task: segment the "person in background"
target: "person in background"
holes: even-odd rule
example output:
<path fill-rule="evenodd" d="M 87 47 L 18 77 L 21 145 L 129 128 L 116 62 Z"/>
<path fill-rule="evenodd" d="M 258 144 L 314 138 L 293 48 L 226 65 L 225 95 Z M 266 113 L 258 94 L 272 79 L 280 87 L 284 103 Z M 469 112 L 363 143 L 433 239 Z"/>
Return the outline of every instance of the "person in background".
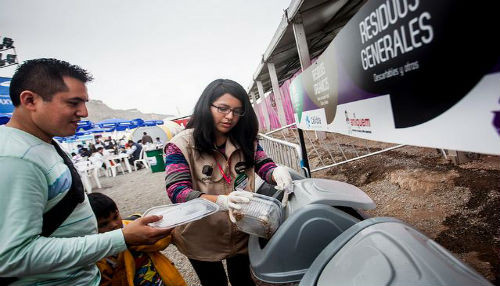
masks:
<path fill-rule="evenodd" d="M 88 150 L 90 154 L 89 156 L 97 151 L 96 147 L 94 146 L 96 145 L 90 142 L 88 146 Z"/>
<path fill-rule="evenodd" d="M 142 146 L 141 144 L 133 142 L 134 141 L 130 140 L 128 142 L 129 147 L 130 146 L 127 150 L 127 155 L 128 153 L 129 157 L 128 159 L 130 164 L 133 166 L 133 165 L 135 161 L 140 159 L 140 155 L 143 147 Z M 137 167 L 138 165 L 138 169 L 140 169 L 144 168 L 144 165 L 141 163 L 143 162 L 138 162 Z"/>
<path fill-rule="evenodd" d="M 95 147 L 96 149 L 100 147 L 103 147 L 104 149 L 104 143 L 103 145 L 101 137 L 96 137 L 95 142 L 96 142 Z"/>
<path fill-rule="evenodd" d="M 86 71 L 77 66 L 55 59 L 33 59 L 25 62 L 18 67 L 12 78 L 10 86 L 10 97 L 15 107 L 12 117 L 6 126 L 0 126 L 0 236 L 0 285 L 7 285 L 13 282 L 17 285 L 98 285 L 100 280 L 99 271 L 95 263 L 104 257 L 115 255 L 126 250 L 128 245 L 151 244 L 168 235 L 171 230 L 167 229 L 163 230 L 152 228 L 147 224 L 159 220 L 162 216 L 151 216 L 138 219 L 123 228 L 101 234 L 97 234 L 97 223 L 77 172 L 67 155 L 53 139 L 54 136 L 64 137 L 74 135 L 80 119 L 89 116 L 85 104 L 89 100 L 85 83 L 93 79 Z"/>
<path fill-rule="evenodd" d="M 161 142 L 160 137 L 156 137 L 155 140 L 155 145 L 157 149 L 159 149 L 163 148 L 163 144 L 164 145 L 162 141 Z"/>
<path fill-rule="evenodd" d="M 96 263 L 101 273 L 101 286 L 116 285 L 151 285 L 182 286 L 186 284 L 181 275 L 169 259 L 159 252 L 163 250 L 170 244 L 171 237 L 169 236 L 158 240 L 154 245 L 147 245 L 133 246 L 121 253 L 104 258 Z M 116 204 L 112 199 L 101 193 L 92 193 L 88 195 L 89 201 L 98 223 L 98 233 L 104 233 L 119 229 L 141 216 L 136 215 L 126 219 L 122 220 L 120 213 Z"/>
<path fill-rule="evenodd" d="M 111 136 L 107 136 L 109 137 L 104 141 L 104 147 L 106 150 L 110 150 L 114 149 L 116 144 L 115 140 L 112 139 Z"/>
<path fill-rule="evenodd" d="M 119 147 L 122 149 L 126 148 L 126 143 L 127 143 L 125 139 L 125 137 L 122 137 L 119 141 Z"/>
<path fill-rule="evenodd" d="M 142 140 L 142 144 L 145 145 L 149 143 L 153 144 L 153 140 L 152 137 L 147 134 L 147 132 L 143 132 L 143 135 L 141 139 Z"/>
<path fill-rule="evenodd" d="M 74 163 L 79 162 L 85 159 L 81 156 L 81 155 L 74 152 L 71 153 L 72 158 L 71 158 Z"/>
<path fill-rule="evenodd" d="M 98 147 L 96 152 L 92 154 L 92 156 L 88 159 L 91 161 L 96 165 L 102 167 L 106 169 L 107 167 L 105 163 L 106 157 L 110 155 L 110 152 L 102 147 Z"/>
<path fill-rule="evenodd" d="M 90 150 L 81 145 L 77 145 L 79 155 L 83 157 L 90 157 L 91 155 L 91 154 Z"/>
<path fill-rule="evenodd" d="M 250 275 L 249 260 L 247 249 L 248 234 L 238 231 L 230 220 L 229 213 L 248 202 L 254 191 L 255 172 L 268 183 L 277 184 L 281 190 L 292 184 L 291 176 L 285 167 L 278 167 L 265 153 L 257 141 L 258 123 L 247 93 L 241 85 L 229 79 L 218 79 L 208 85 L 197 102 L 187 128 L 170 140 L 166 147 L 166 189 L 172 203 L 181 203 L 197 198 L 202 198 L 217 203 L 222 211 L 196 221 L 175 228 L 173 232 L 173 241 L 179 250 L 188 257 L 203 286 L 213 285 L 222 286 L 228 283 L 222 262 L 225 258 L 230 284 L 239 286 L 255 285 Z"/>

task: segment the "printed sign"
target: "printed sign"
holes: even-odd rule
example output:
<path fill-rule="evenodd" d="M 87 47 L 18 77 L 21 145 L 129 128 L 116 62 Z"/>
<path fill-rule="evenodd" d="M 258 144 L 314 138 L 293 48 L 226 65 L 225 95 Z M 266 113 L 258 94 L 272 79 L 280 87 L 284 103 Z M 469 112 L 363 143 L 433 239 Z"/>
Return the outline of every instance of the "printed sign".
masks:
<path fill-rule="evenodd" d="M 331 131 L 372 140 L 485 153 L 500 154 L 499 114 L 500 108 L 500 45 L 491 39 L 497 34 L 495 22 L 500 2 L 494 1 L 481 5 L 449 0 L 438 1 L 404 0 L 385 1 L 379 0 L 370 0 L 353 16 L 318 60 L 295 79 L 289 86 L 295 113 L 299 127 L 305 129 Z M 326 121 L 321 127 L 307 122 L 309 112 L 322 113 L 318 110 L 323 110 Z"/>
<path fill-rule="evenodd" d="M 148 164 L 151 166 L 156 166 L 158 163 L 156 157 L 147 157 Z"/>
<path fill-rule="evenodd" d="M 9 89 L 11 78 L 0 77 L 0 114 L 9 114 L 13 112 L 14 108 L 14 107 L 10 98 L 9 91 Z"/>

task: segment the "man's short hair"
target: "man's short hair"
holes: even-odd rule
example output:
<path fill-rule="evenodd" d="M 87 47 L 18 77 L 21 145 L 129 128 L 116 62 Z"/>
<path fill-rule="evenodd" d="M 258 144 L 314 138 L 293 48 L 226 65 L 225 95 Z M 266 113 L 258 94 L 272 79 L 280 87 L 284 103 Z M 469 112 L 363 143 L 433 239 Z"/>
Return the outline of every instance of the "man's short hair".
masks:
<path fill-rule="evenodd" d="M 14 106 L 20 106 L 20 94 L 24 91 L 28 90 L 41 96 L 44 101 L 50 101 L 55 93 L 69 90 L 64 82 L 63 77 L 70 77 L 81 81 L 84 83 L 92 81 L 92 76 L 85 70 L 77 66 L 64 61 L 50 58 L 40 58 L 26 61 L 17 68 L 15 73 L 12 78 L 10 85 L 10 97 Z"/>
<path fill-rule="evenodd" d="M 103 219 L 108 217 L 113 213 L 118 210 L 116 203 L 109 197 L 101 193 L 97 193 L 95 192 L 87 195 L 92 209 L 97 219 Z"/>
<path fill-rule="evenodd" d="M 147 133 L 148 132 L 143 132 L 143 135 L 146 135 Z"/>

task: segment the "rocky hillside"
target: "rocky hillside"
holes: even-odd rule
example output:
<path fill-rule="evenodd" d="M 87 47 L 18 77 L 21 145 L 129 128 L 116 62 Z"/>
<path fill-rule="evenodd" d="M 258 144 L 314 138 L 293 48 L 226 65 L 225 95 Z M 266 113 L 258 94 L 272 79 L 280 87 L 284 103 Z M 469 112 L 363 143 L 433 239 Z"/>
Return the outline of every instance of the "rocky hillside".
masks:
<path fill-rule="evenodd" d="M 167 117 L 171 117 L 174 115 L 163 114 L 147 113 L 143 113 L 136 109 L 126 109 L 128 110 L 113 109 L 108 106 L 100 100 L 91 100 L 85 105 L 87 105 L 89 116 L 85 119 L 95 122 L 101 121 L 107 119 L 113 118 L 130 119 L 141 118 L 145 120 L 162 119 Z"/>

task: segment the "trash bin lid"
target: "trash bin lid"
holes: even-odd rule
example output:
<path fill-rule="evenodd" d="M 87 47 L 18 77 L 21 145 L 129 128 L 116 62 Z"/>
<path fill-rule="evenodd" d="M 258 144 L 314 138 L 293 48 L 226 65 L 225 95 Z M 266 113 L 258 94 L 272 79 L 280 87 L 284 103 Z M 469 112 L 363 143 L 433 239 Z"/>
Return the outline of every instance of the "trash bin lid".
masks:
<path fill-rule="evenodd" d="M 429 238 L 404 223 L 387 221 L 372 224 L 357 233 L 344 245 L 340 248 L 327 248 L 323 251 L 332 251 L 333 257 L 322 266 L 317 281 L 317 286 L 336 285 L 492 285 L 471 268 L 460 261 L 444 248 Z M 314 263 L 310 268 L 319 268 Z M 319 256 L 328 256 L 328 253 L 323 253 Z"/>
<path fill-rule="evenodd" d="M 294 194 L 290 199 L 287 211 L 291 213 L 308 204 L 321 204 L 333 206 L 343 206 L 358 209 L 369 210 L 375 208 L 375 204 L 371 198 L 360 189 L 352 185 L 338 181 L 323 179 L 313 178 L 294 181 Z"/>
<path fill-rule="evenodd" d="M 149 224 L 150 226 L 158 228 L 170 228 L 197 220 L 217 212 L 219 209 L 218 205 L 205 199 L 197 198 L 184 203 L 173 204 L 169 205 L 164 205 L 150 208 L 145 212 L 143 216 L 150 215 L 161 215 L 164 217 L 159 221 Z"/>

